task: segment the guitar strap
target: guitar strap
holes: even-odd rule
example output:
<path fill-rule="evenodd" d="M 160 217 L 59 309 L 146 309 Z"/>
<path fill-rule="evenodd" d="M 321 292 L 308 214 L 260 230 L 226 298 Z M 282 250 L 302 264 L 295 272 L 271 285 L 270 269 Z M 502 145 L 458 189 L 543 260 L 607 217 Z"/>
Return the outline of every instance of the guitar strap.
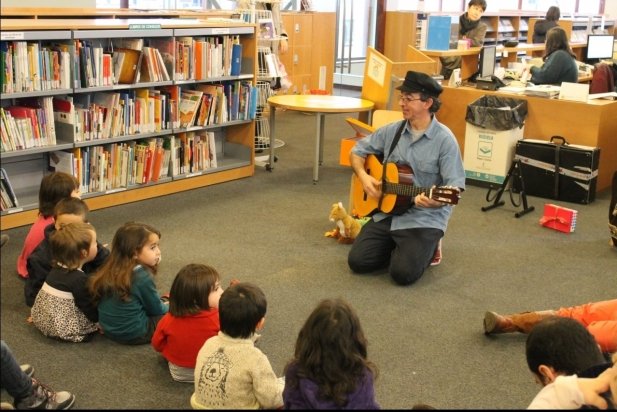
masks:
<path fill-rule="evenodd" d="M 398 128 L 390 146 L 388 153 L 384 160 L 382 164 L 382 188 L 385 187 L 386 179 L 386 165 L 389 158 L 397 144 L 404 129 L 407 120 L 403 120 Z M 379 200 L 378 206 L 380 210 L 382 205 L 383 196 Z"/>

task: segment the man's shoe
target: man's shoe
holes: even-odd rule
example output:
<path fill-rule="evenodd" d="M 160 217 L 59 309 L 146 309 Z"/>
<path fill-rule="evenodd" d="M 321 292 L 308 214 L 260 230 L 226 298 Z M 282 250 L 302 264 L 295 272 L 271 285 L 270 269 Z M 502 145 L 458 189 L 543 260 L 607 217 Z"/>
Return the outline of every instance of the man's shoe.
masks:
<path fill-rule="evenodd" d="M 20 367 L 23 373 L 25 373 L 28 377 L 32 377 L 34 374 L 34 369 L 31 365 L 27 364 L 23 364 L 25 365 L 20 365 Z"/>
<path fill-rule="evenodd" d="M 494 333 L 504 333 L 515 332 L 516 329 L 511 319 L 507 318 L 509 317 L 502 316 L 494 312 L 486 311 L 484 319 L 484 333 L 488 335 Z"/>
<path fill-rule="evenodd" d="M 9 240 L 9 236 L 5 234 L 1 234 L 3 235 L 0 235 L 0 247 L 5 245 L 8 241 Z"/>
<path fill-rule="evenodd" d="M 440 239 L 437 247 L 434 253 L 434 255 L 430 264 L 430 266 L 436 266 L 440 264 L 442 259 L 442 240 Z"/>
<path fill-rule="evenodd" d="M 75 395 L 65 391 L 55 392 L 50 388 L 44 385 L 34 378 L 32 378 L 32 391 L 31 395 L 15 402 L 16 409 L 33 409 L 64 410 L 70 409 L 73 405 L 75 401 Z"/>

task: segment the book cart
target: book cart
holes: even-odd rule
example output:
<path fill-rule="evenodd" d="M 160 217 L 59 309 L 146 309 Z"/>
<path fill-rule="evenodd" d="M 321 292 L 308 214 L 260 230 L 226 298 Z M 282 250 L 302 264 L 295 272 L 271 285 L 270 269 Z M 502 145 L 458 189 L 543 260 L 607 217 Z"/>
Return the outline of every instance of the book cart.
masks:
<path fill-rule="evenodd" d="M 280 77 L 279 68 L 279 59 L 277 54 L 280 38 L 271 11 L 254 8 L 257 1 L 250 1 L 251 9 L 239 9 L 235 12 L 240 13 L 243 21 L 256 24 L 257 36 L 257 60 L 258 60 L 256 81 L 257 99 L 254 146 L 256 154 L 270 148 L 271 138 L 271 131 L 269 121 L 269 107 L 267 99 L 276 93 L 271 84 Z M 271 171 L 270 159 L 268 155 L 263 155 L 255 157 L 255 164 Z M 281 148 L 285 143 L 281 139 L 274 139 L 274 148 Z"/>
<path fill-rule="evenodd" d="M 54 170 L 75 174 L 80 183 L 83 198 L 92 210 L 141 200 L 252 176 L 254 172 L 254 105 L 257 45 L 254 25 L 240 22 L 211 22 L 194 19 L 107 19 L 103 20 L 89 19 L 2 19 L 1 45 L 2 71 L 1 109 L 2 141 L 0 157 L 2 164 L 2 198 L 1 227 L 5 229 L 33 223 L 38 212 L 38 190 L 42 176 Z M 232 74 L 232 49 L 237 49 L 239 65 Z M 218 100 L 208 100 L 205 96 L 217 94 Z M 125 64 L 118 62 L 123 51 Z M 130 59 L 133 54 L 138 56 L 135 62 Z M 202 46 L 203 59 L 198 58 Z"/>

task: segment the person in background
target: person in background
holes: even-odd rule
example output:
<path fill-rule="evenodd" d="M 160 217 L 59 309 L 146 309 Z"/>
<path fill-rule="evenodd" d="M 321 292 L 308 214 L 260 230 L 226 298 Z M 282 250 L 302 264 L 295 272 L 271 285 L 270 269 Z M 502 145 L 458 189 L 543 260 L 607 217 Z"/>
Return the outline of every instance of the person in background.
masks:
<path fill-rule="evenodd" d="M 69 198 L 60 200 L 54 209 L 54 222 L 45 227 L 44 238 L 31 254 L 27 261 L 28 276 L 25 281 L 24 290 L 26 303 L 30 308 L 33 305 L 37 295 L 52 268 L 52 257 L 50 245 L 50 237 L 64 226 L 70 223 L 88 223 L 88 216 L 89 210 L 87 204 L 82 200 L 78 198 Z M 97 240 L 97 252 L 95 258 L 91 261 L 84 263 L 82 269 L 85 274 L 92 274 L 102 265 L 109 255 L 109 250 Z"/>
<path fill-rule="evenodd" d="M 468 40 L 471 47 L 481 47 L 483 46 L 488 26 L 480 20 L 486 10 L 487 4 L 485 0 L 470 0 L 468 4 L 468 10 L 459 17 L 459 27 L 458 40 Z M 461 56 L 446 56 L 440 58 L 441 64 L 441 73 L 445 79 L 449 79 L 454 69 L 461 67 Z"/>
<path fill-rule="evenodd" d="M 559 7 L 555 6 L 550 6 L 546 14 L 545 19 L 536 21 L 533 32 L 532 39 L 533 43 L 545 43 L 547 32 L 552 28 L 557 26 L 560 18 L 560 11 Z"/>
<path fill-rule="evenodd" d="M 548 31 L 546 39 L 544 56 L 542 57 L 543 63 L 541 67 L 533 65 L 526 67 L 523 71 L 521 78 L 526 78 L 528 71 L 531 75 L 530 82 L 536 85 L 545 84 L 561 85 L 562 82 L 578 83 L 578 67 L 576 63 L 576 57 L 571 48 L 565 30 L 557 25 Z"/>
<path fill-rule="evenodd" d="M 220 274 L 213 268 L 203 264 L 188 264 L 179 271 L 172 284 L 169 296 L 169 312 L 165 314 L 158 324 L 151 341 L 152 345 L 156 351 L 161 352 L 168 362 L 170 373 L 175 381 L 193 383 L 197 355 L 206 340 L 218 334 L 220 327 L 218 307 L 220 298 L 223 292 L 220 282 Z"/>
<path fill-rule="evenodd" d="M 89 223 L 77 222 L 65 225 L 51 235 L 49 242 L 54 264 L 35 300 L 32 310 L 32 320 L 34 325 L 46 336 L 72 342 L 82 342 L 90 339 L 92 334 L 98 331 L 98 313 L 87 287 L 88 276 L 82 269 L 85 263 L 92 261 L 97 255 L 96 231 Z"/>
<path fill-rule="evenodd" d="M 80 198 L 80 189 L 78 180 L 73 176 L 69 174 L 61 172 L 54 172 L 44 176 L 40 184 L 38 196 L 39 200 L 39 213 L 37 219 L 30 229 L 25 239 L 23 247 L 17 261 L 17 271 L 18 275 L 25 279 L 28 275 L 27 266 L 27 260 L 32 252 L 44 238 L 44 231 L 47 226 L 53 222 L 53 218 L 54 208 L 59 201 L 65 198 L 75 197 Z"/>
<path fill-rule="evenodd" d="M 284 382 L 276 376 L 266 355 L 254 345 L 255 333 L 264 326 L 267 307 L 267 300 L 262 290 L 254 284 L 240 282 L 227 288 L 223 293 L 219 302 L 220 332 L 215 336 L 207 340 L 199 351 L 195 368 L 194 391 L 190 400 L 193 409 L 274 409 L 283 407 L 282 395 Z"/>
<path fill-rule="evenodd" d="M 69 409 L 74 405 L 75 397 L 72 393 L 64 391 L 55 392 L 37 379 L 32 377 L 34 370 L 29 364 L 27 368 L 19 365 L 10 349 L 3 339 L 0 341 L 1 351 L 1 363 L 0 368 L 1 384 L 1 388 L 6 390 L 10 396 L 14 398 L 14 407 L 17 409 L 48 409 L 65 410 Z M 3 401 L 3 410 L 5 405 Z"/>
<path fill-rule="evenodd" d="M 320 302 L 307 319 L 297 337 L 294 356 L 285 369 L 285 386 L 283 397 L 285 409 L 380 409 L 375 399 L 374 382 L 377 372 L 375 365 L 368 360 L 366 339 L 358 317 L 351 305 L 342 299 L 327 299 Z"/>
<path fill-rule="evenodd" d="M 154 283 L 154 278 L 161 260 L 161 253 L 159 245 L 161 234 L 158 230 L 147 224 L 132 222 L 127 222 L 116 231 L 113 239 L 110 256 L 89 281 L 89 287 L 95 303 L 98 303 L 99 325 L 105 335 L 114 341 L 125 344 L 149 344 L 159 321 L 168 310 L 168 305 L 163 303 Z"/>
<path fill-rule="evenodd" d="M 563 307 L 556 310 L 549 310 L 517 313 L 508 315 L 500 315 L 495 312 L 487 311 L 484 318 L 484 330 L 486 335 L 517 332 L 524 333 L 529 333 L 542 319 L 552 316 L 571 318 L 585 326 L 595 339 L 603 352 L 610 353 L 617 352 L 617 298 L 612 300 L 600 301 L 569 307 Z"/>
<path fill-rule="evenodd" d="M 383 162 L 395 163 L 399 170 L 399 181 L 419 187 L 448 186 L 465 190 L 465 173 L 459 146 L 452 132 L 438 120 L 435 114 L 441 106 L 439 96 L 443 89 L 434 79 L 424 73 L 408 71 L 402 85 L 397 88 L 401 93 L 399 101 L 405 121 L 392 123 L 378 129 L 372 134 L 357 142 L 350 154 L 350 163 L 367 196 L 374 199 L 380 199 L 382 194 L 382 182 L 365 171 L 365 163 L 368 155 L 384 156 Z M 353 273 L 368 273 L 388 268 L 391 278 L 400 285 L 410 285 L 419 279 L 430 265 L 441 261 L 441 241 L 454 208 L 444 202 L 428 197 L 426 192 L 412 197 L 399 196 L 400 204 L 390 213 L 376 212 L 364 226 L 352 245 L 348 258 L 348 264 Z M 394 143 L 397 134 L 401 139 Z"/>
<path fill-rule="evenodd" d="M 552 316 L 543 320 L 531 330 L 526 341 L 526 357 L 528 366 L 535 378 L 543 387 L 528 407 L 528 409 L 549 409 L 554 408 L 561 403 L 560 392 L 556 392 L 550 384 L 554 383 L 559 376 L 574 375 L 585 378 L 593 378 L 597 377 L 606 370 L 612 367 L 612 363 L 607 362 L 595 340 L 586 328 L 574 319 Z"/>

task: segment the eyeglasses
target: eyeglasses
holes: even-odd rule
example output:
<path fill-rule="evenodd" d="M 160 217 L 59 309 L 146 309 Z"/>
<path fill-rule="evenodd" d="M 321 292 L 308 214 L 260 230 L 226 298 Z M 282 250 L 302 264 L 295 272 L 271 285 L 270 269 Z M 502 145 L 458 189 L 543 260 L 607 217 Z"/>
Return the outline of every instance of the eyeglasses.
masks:
<path fill-rule="evenodd" d="M 408 96 L 402 95 L 400 95 L 398 99 L 399 99 L 399 102 L 409 103 L 413 101 L 419 100 L 423 100 L 420 98 L 413 98 Z"/>

